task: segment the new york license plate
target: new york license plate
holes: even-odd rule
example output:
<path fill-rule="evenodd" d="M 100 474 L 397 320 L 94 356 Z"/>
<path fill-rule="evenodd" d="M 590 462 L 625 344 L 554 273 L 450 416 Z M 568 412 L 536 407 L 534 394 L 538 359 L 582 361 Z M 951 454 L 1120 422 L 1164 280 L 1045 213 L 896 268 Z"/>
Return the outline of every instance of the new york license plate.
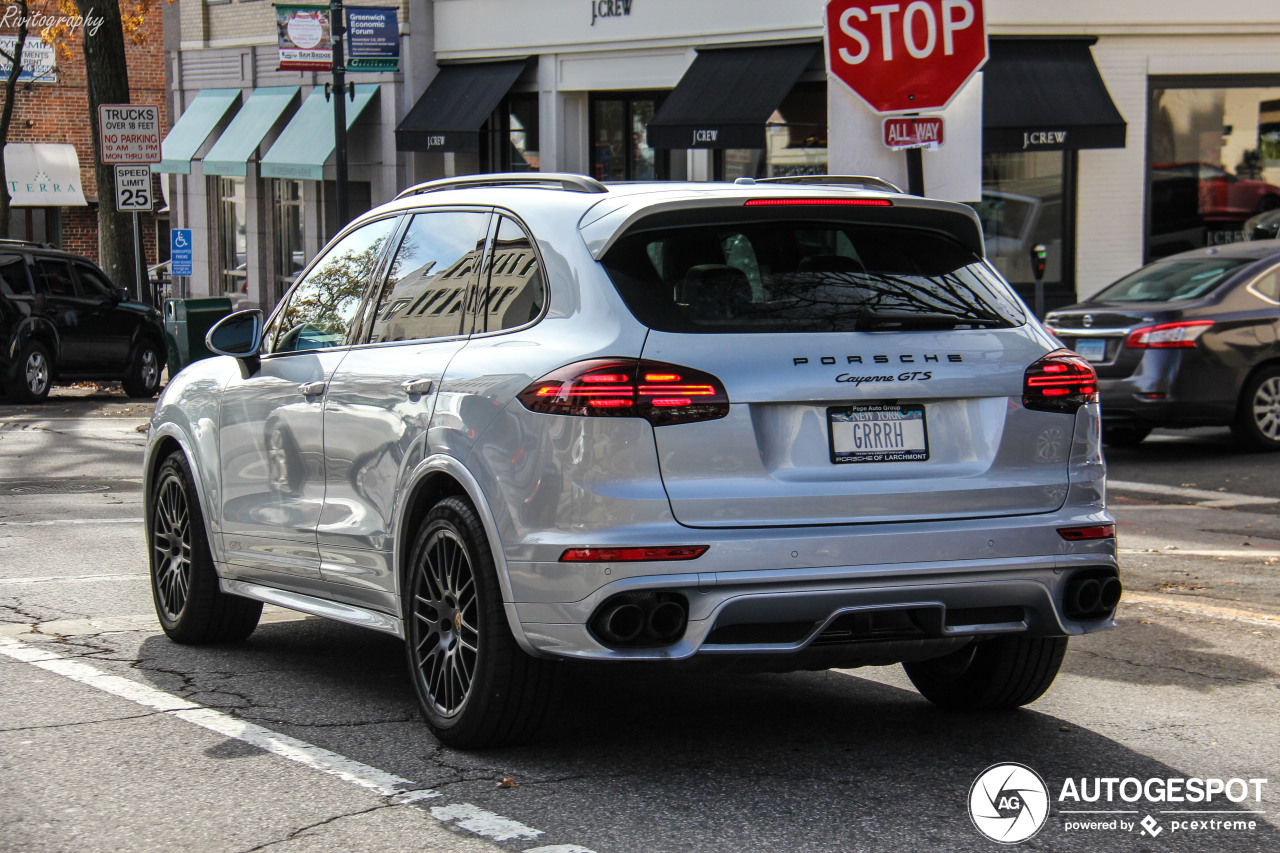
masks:
<path fill-rule="evenodd" d="M 926 461 L 929 457 L 924 405 L 892 402 L 869 403 L 827 408 L 832 462 L 836 464 L 879 462 L 903 462 Z"/>

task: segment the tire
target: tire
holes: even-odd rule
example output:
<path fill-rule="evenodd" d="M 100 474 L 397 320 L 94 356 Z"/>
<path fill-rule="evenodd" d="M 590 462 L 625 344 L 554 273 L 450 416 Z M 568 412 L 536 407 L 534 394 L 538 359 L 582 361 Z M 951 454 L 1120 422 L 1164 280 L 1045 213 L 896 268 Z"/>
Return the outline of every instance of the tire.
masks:
<path fill-rule="evenodd" d="M 12 402 L 23 403 L 38 403 L 47 399 L 52 383 L 52 364 L 47 347 L 38 341 L 29 341 L 21 348 L 15 367 L 15 375 L 5 390 Z"/>
<path fill-rule="evenodd" d="M 150 340 L 144 339 L 137 346 L 128 374 L 122 380 L 123 389 L 130 398 L 150 398 L 155 396 L 160 389 L 161 375 L 165 365 L 165 355 L 163 347 Z"/>
<path fill-rule="evenodd" d="M 1242 390 L 1235 421 L 1232 425 L 1232 430 L 1237 439 L 1254 450 L 1275 452 L 1280 449 L 1280 366 L 1261 369 L 1250 377 Z"/>
<path fill-rule="evenodd" d="M 1130 426 L 1109 426 L 1103 425 L 1102 440 L 1105 445 L 1116 447 L 1134 447 L 1141 443 L 1151 433 L 1151 428 Z"/>
<path fill-rule="evenodd" d="M 932 703 L 951 710 L 986 711 L 1015 708 L 1036 700 L 1050 687 L 1059 670 L 1069 642 L 1065 637 L 1036 638 L 1023 635 L 1005 635 L 990 640 L 975 642 L 944 657 L 902 664 L 907 674 L 920 693 Z"/>
<path fill-rule="evenodd" d="M 175 451 L 161 465 L 154 482 L 147 526 L 152 594 L 157 615 L 166 636 L 183 645 L 241 641 L 254 632 L 260 617 L 263 603 L 221 592 L 214 568 L 204 523 L 190 469 L 181 451 Z"/>
<path fill-rule="evenodd" d="M 534 659 L 519 648 L 509 630 L 489 544 L 475 510 L 462 498 L 449 496 L 430 510 L 411 550 L 404 593 L 407 655 L 410 673 L 425 721 L 438 739 L 450 747 L 465 749 L 505 746 L 524 742 L 535 734 L 556 703 L 560 690 L 560 668 L 553 662 Z"/>

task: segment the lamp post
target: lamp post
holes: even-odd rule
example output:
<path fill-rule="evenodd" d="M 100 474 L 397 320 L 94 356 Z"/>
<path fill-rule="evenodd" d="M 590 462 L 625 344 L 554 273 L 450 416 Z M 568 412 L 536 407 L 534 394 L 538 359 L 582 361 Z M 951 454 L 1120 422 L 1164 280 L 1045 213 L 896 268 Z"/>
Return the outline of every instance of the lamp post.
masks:
<path fill-rule="evenodd" d="M 336 206 L 338 222 L 337 231 L 349 221 L 347 175 L 348 170 L 347 153 L 346 106 L 344 98 L 346 94 L 344 49 L 343 42 L 345 30 L 344 9 L 342 0 L 331 0 L 329 7 L 332 39 L 332 60 L 335 136 L 335 150 Z"/>

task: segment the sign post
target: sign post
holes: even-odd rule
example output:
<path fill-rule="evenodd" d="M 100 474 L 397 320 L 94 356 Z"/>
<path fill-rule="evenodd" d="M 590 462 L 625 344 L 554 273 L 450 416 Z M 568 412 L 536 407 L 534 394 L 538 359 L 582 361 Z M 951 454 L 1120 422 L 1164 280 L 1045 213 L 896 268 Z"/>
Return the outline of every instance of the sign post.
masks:
<path fill-rule="evenodd" d="M 124 104 L 101 104 L 99 110 L 100 162 L 116 165 L 116 197 L 117 211 L 131 210 L 134 236 L 135 282 L 138 300 L 145 300 L 143 258 L 138 210 L 151 210 L 151 179 L 150 164 L 161 162 L 161 135 L 159 125 L 159 110 L 156 106 Z M 121 191 L 122 174 L 129 185 L 126 192 Z"/>
<path fill-rule="evenodd" d="M 921 112 L 944 109 L 985 62 L 988 54 L 983 0 L 915 0 L 908 4 L 881 4 L 868 0 L 830 0 L 826 8 L 826 55 L 829 72 L 880 115 L 917 115 Z M 909 193 L 923 194 L 923 167 L 920 146 L 907 147 Z"/>

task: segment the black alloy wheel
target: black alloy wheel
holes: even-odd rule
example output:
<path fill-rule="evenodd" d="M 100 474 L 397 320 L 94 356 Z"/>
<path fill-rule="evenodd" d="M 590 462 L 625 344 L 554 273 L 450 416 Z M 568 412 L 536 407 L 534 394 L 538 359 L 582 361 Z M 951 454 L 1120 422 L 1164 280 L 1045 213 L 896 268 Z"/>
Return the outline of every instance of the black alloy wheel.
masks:
<path fill-rule="evenodd" d="M 263 603 L 221 592 L 214 566 L 191 472 L 181 451 L 176 451 L 164 460 L 157 472 L 151 494 L 148 529 L 151 586 L 155 608 L 163 630 L 174 641 L 187 644 L 241 641 L 254 632 L 260 617 Z"/>
<path fill-rule="evenodd" d="M 164 353 L 159 345 L 149 340 L 143 340 L 138 345 L 128 374 L 122 379 L 122 386 L 127 395 L 134 398 L 147 398 L 154 397 L 160 388 L 161 377 L 165 362 Z"/>
<path fill-rule="evenodd" d="M 1254 450 L 1265 451 L 1280 451 L 1280 366 L 1260 369 L 1246 382 L 1242 391 L 1236 419 L 1231 428 L 1236 438 Z"/>
<path fill-rule="evenodd" d="M 507 622 L 492 553 L 482 524 L 472 505 L 457 495 L 438 502 L 427 515 L 412 547 L 404 590 L 406 651 L 412 679 L 426 723 L 441 742 L 456 748 L 480 748 L 517 744 L 535 735 L 559 698 L 560 668 L 553 662 L 533 659 L 518 646 Z"/>
<path fill-rule="evenodd" d="M 40 403 L 48 397 L 52 382 L 52 365 L 47 348 L 41 342 L 30 341 L 21 348 L 15 369 L 15 375 L 6 389 L 12 401 L 22 403 Z"/>

